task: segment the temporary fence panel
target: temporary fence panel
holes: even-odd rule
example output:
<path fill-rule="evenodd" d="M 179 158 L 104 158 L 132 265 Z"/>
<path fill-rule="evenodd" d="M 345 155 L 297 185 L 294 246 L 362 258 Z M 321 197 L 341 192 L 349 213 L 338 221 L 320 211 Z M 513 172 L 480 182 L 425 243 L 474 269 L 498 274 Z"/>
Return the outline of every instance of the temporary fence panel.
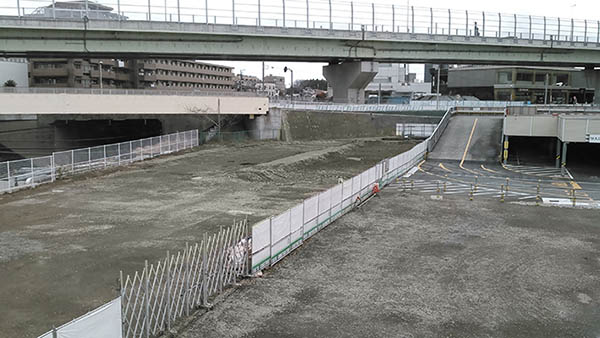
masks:
<path fill-rule="evenodd" d="M 331 200 L 331 221 L 335 220 L 337 218 L 341 215 L 342 209 L 342 192 L 343 186 L 342 184 L 338 184 L 338 185 L 332 188 L 330 196 Z"/>
<path fill-rule="evenodd" d="M 353 180 L 351 179 L 343 182 L 342 187 L 342 212 L 345 212 L 348 207 L 352 205 Z"/>
<path fill-rule="evenodd" d="M 303 217 L 304 211 L 303 204 L 299 204 L 291 209 L 290 214 L 291 212 L 290 231 L 290 250 L 293 250 L 302 244 L 303 236 Z"/>
<path fill-rule="evenodd" d="M 317 217 L 319 213 L 319 196 L 317 195 L 312 197 L 305 200 L 304 203 L 304 239 L 306 239 L 313 235 L 316 231 L 318 223 Z"/>
<path fill-rule="evenodd" d="M 329 214 L 331 203 L 330 194 L 330 190 L 322 192 L 318 195 L 318 225 L 317 229 L 320 229 L 325 226 L 329 223 Z"/>
<path fill-rule="evenodd" d="M 111 337 L 122 338 L 121 300 L 120 297 L 109 302 L 76 319 L 42 335 L 38 338 L 105 338 Z"/>
<path fill-rule="evenodd" d="M 270 219 L 267 219 L 260 222 L 252 227 L 252 270 L 257 271 L 262 270 L 263 266 L 268 266 L 271 258 L 270 248 L 271 244 L 270 239 L 271 239 L 270 228 Z"/>
<path fill-rule="evenodd" d="M 271 219 L 271 265 L 274 264 L 285 256 L 290 251 L 291 221 L 291 208 L 282 214 Z"/>
<path fill-rule="evenodd" d="M 365 194 L 361 191 L 364 189 L 368 187 L 370 181 L 369 180 L 369 172 L 368 170 L 361 173 L 360 177 L 361 187 L 360 186 L 361 195 Z"/>
<path fill-rule="evenodd" d="M 352 180 L 352 203 L 354 203 L 360 196 L 360 192 L 362 188 L 362 182 L 361 184 L 362 177 L 362 173 L 358 175 L 353 177 Z"/>

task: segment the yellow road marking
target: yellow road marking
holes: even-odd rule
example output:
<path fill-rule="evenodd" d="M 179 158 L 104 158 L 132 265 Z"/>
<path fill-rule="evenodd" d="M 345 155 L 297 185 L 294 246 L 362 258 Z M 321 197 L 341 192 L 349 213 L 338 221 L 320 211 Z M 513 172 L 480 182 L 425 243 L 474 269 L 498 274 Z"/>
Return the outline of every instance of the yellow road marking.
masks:
<path fill-rule="evenodd" d="M 552 182 L 551 184 L 554 186 L 561 188 L 567 188 L 568 186 L 566 182 Z"/>
<path fill-rule="evenodd" d="M 439 163 L 439 167 L 440 167 L 444 170 L 448 172 L 452 172 L 452 171 L 448 169 L 441 163 Z"/>
<path fill-rule="evenodd" d="M 483 170 L 493 173 L 497 173 L 496 171 L 486 168 L 482 163 L 481 167 Z"/>
<path fill-rule="evenodd" d="M 427 161 L 423 160 L 417 165 L 418 170 L 423 171 L 421 172 L 426 172 L 421 168 L 422 164 L 426 162 Z"/>
<path fill-rule="evenodd" d="M 476 128 L 477 122 L 478 122 L 478 118 L 477 117 L 474 121 L 473 126 L 468 139 L 463 155 L 459 166 L 464 169 L 463 166 L 468 150 L 469 149 L 472 138 L 473 135 Z"/>
<path fill-rule="evenodd" d="M 573 188 L 573 189 L 577 190 L 581 190 L 582 189 L 580 185 L 574 181 L 571 181 L 570 183 Z"/>

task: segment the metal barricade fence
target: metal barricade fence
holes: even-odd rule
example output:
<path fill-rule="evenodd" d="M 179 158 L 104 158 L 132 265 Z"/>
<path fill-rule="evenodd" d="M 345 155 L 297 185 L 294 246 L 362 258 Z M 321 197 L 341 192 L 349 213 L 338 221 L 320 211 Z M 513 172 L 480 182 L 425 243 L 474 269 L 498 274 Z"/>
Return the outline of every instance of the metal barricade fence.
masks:
<path fill-rule="evenodd" d="M 119 143 L 55 152 L 50 156 L 38 157 L 26 159 L 9 161 L 0 163 L 0 193 L 11 192 L 45 183 L 54 181 L 65 176 L 97 169 L 102 169 L 113 166 L 118 166 L 194 147 L 199 145 L 198 130 L 190 130 L 188 131 Z"/>

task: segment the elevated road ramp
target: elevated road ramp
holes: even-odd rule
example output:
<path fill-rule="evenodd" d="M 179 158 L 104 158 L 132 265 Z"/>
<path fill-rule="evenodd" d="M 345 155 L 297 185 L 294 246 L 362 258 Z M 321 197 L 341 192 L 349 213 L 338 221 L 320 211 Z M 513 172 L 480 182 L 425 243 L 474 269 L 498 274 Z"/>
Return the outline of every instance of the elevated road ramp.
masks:
<path fill-rule="evenodd" d="M 503 120 L 502 116 L 494 116 L 456 115 L 451 118 L 449 123 L 437 144 L 429 156 L 429 158 L 439 160 L 489 162 L 497 162 L 500 152 Z"/>

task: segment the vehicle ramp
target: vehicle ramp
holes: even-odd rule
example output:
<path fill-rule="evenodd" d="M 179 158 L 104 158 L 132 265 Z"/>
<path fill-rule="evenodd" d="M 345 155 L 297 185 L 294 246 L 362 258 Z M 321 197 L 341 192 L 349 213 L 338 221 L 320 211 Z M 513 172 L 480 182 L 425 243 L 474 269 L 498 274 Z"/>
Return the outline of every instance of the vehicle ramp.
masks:
<path fill-rule="evenodd" d="M 500 155 L 503 120 L 502 116 L 485 116 L 463 115 L 455 115 L 450 120 L 440 139 L 433 150 L 429 155 L 429 159 L 446 160 L 488 162 L 497 162 Z"/>

